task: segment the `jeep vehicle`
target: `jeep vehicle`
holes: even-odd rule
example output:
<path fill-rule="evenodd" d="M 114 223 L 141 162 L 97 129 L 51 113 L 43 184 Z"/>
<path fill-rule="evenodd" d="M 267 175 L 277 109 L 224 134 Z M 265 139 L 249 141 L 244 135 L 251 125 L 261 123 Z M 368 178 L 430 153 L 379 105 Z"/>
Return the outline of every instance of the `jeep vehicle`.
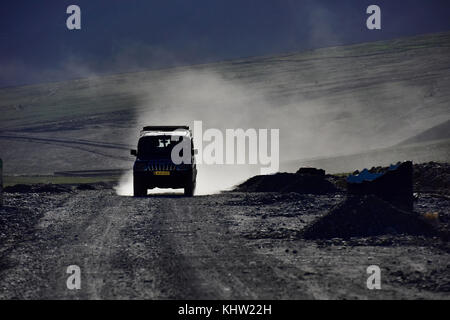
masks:
<path fill-rule="evenodd" d="M 195 189 L 197 172 L 195 158 L 197 152 L 194 148 L 194 144 L 192 134 L 188 126 L 146 126 L 141 132 L 137 147 L 137 150 L 131 150 L 131 155 L 137 156 L 133 168 L 133 178 L 134 196 L 147 196 L 147 189 L 158 188 L 171 188 L 175 189 L 184 188 L 184 194 L 187 196 L 193 196 Z M 185 142 L 190 142 L 190 163 L 175 164 L 172 160 L 172 150 L 183 138 Z M 181 156 L 185 159 L 183 155 L 181 150 Z"/>

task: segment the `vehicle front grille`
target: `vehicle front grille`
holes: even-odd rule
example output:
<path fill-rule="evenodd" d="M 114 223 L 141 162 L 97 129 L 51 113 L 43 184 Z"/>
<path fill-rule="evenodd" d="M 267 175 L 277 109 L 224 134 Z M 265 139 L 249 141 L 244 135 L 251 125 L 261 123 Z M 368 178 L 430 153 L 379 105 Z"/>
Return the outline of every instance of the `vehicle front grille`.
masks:
<path fill-rule="evenodd" d="M 151 171 L 175 171 L 175 166 L 173 163 L 157 162 L 149 162 L 148 166 L 148 170 Z"/>

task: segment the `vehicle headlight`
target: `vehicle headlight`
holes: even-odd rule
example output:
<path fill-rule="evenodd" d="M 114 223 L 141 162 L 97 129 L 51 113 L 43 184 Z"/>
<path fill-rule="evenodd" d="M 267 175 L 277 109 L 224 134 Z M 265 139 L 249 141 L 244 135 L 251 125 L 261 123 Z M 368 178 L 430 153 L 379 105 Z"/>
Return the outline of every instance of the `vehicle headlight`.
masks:
<path fill-rule="evenodd" d="M 147 169 L 147 163 L 145 162 L 135 162 L 134 167 L 134 171 L 146 171 Z"/>
<path fill-rule="evenodd" d="M 190 165 L 184 164 L 180 164 L 182 165 L 177 165 L 175 169 L 177 170 L 175 171 L 186 171 L 190 169 L 191 167 Z"/>

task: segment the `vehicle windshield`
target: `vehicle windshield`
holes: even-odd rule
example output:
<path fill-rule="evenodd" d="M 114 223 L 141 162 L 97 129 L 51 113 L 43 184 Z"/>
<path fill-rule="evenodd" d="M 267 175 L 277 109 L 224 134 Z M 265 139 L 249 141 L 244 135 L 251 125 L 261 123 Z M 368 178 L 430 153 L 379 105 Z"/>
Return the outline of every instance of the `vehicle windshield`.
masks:
<path fill-rule="evenodd" d="M 170 159 L 172 150 L 175 145 L 183 138 L 179 136 L 175 136 L 176 140 L 172 140 L 172 136 L 168 135 L 166 136 L 155 136 L 143 137 L 139 140 L 138 145 L 138 158 L 144 160 L 151 160 L 155 158 L 165 158 Z M 180 155 L 182 157 L 182 150 Z"/>

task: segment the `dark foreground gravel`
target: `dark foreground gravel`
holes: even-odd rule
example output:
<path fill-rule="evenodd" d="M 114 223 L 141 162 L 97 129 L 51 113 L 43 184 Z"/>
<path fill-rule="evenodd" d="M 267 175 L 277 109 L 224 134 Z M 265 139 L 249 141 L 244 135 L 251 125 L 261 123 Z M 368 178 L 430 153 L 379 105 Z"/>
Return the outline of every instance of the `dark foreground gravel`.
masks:
<path fill-rule="evenodd" d="M 381 234 L 344 238 L 305 239 L 304 231 L 346 200 L 345 193 L 314 195 L 291 193 L 230 193 L 190 198 L 169 194 L 142 198 L 122 197 L 115 194 L 114 190 L 102 188 L 72 188 L 63 193 L 60 187 L 57 192 L 26 192 L 5 194 L 5 207 L 0 210 L 0 299 L 419 299 L 448 299 L 450 295 L 450 261 L 448 241 L 439 236 L 448 228 L 450 199 L 444 195 L 422 194 L 414 210 L 417 216 L 426 216 L 427 223 L 440 232 L 436 234 L 404 234 L 389 228 Z M 81 267 L 82 283 L 81 290 L 67 290 L 67 268 L 70 264 Z M 366 284 L 368 276 L 366 270 L 369 265 L 378 265 L 381 269 L 382 290 L 368 290 Z"/>

